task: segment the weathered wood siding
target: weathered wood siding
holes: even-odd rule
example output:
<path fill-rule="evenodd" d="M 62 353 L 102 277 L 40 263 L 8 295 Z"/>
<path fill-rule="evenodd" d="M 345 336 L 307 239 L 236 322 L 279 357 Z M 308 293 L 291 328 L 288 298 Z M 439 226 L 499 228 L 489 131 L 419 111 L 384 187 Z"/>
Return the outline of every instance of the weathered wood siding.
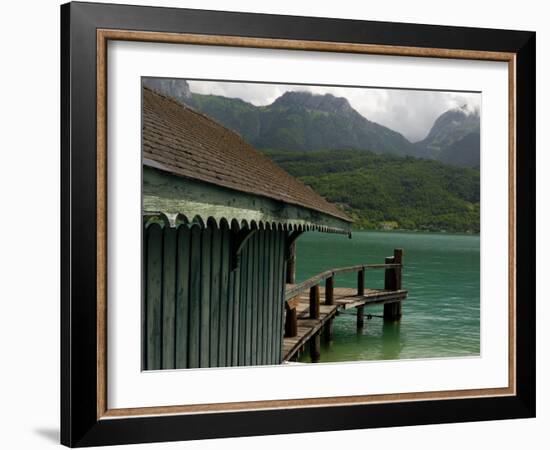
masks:
<path fill-rule="evenodd" d="M 142 350 L 143 369 L 147 370 L 246 365 L 277 364 L 281 362 L 283 332 L 285 255 L 286 232 L 281 230 L 257 230 L 242 248 L 239 267 L 231 271 L 231 252 L 235 233 L 227 227 L 218 228 L 181 225 L 177 229 L 153 223 L 144 229 L 143 265 Z"/>
<path fill-rule="evenodd" d="M 154 213 L 161 212 L 174 221 L 179 216 L 183 216 L 182 211 L 187 212 L 187 221 L 192 222 L 195 217 L 212 218 L 219 224 L 224 220 L 230 222 L 235 218 L 240 223 L 253 224 L 283 224 L 295 230 L 317 230 L 325 232 L 351 233 L 351 223 L 335 217 L 317 211 L 268 198 L 226 188 L 212 184 L 179 177 L 144 165 L 143 170 L 143 201 L 142 208 L 144 212 Z"/>

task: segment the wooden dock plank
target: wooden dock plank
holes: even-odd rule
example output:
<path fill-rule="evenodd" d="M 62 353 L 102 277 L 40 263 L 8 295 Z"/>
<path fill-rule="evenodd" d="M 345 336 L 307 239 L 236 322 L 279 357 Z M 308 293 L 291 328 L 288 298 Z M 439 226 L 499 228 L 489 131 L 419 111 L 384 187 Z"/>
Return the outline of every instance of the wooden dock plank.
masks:
<path fill-rule="evenodd" d="M 310 305 L 309 292 L 305 291 L 296 296 L 292 303 L 292 307 L 295 307 L 298 319 L 298 331 L 296 336 L 290 337 L 285 337 L 283 341 L 282 356 L 284 362 L 288 361 L 293 358 L 300 349 L 322 328 L 334 317 L 339 309 L 350 309 L 356 307 L 362 307 L 372 305 L 403 301 L 407 296 L 407 290 L 389 290 L 364 288 L 364 294 L 359 296 L 356 288 L 333 288 L 333 305 L 325 305 L 325 287 L 319 286 L 320 300 L 320 315 L 319 319 L 311 319 L 309 313 Z M 287 284 L 287 291 L 292 289 L 297 285 Z"/>
<path fill-rule="evenodd" d="M 296 336 L 288 338 L 284 338 L 283 345 L 283 361 L 287 361 L 293 357 L 295 353 L 313 337 L 336 313 L 338 309 L 338 305 L 322 305 L 319 319 L 310 319 L 308 314 L 306 318 L 298 319 L 298 327 Z M 308 310 L 309 308 L 309 299 L 308 301 Z"/>

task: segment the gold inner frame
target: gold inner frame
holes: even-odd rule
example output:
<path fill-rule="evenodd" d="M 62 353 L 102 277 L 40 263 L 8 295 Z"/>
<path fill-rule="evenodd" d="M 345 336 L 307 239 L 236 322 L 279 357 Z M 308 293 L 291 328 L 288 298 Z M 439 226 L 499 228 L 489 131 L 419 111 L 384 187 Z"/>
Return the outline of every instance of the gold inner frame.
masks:
<path fill-rule="evenodd" d="M 515 133 L 516 125 L 516 53 L 379 45 L 348 43 L 256 38 L 231 36 L 167 33 L 106 29 L 97 29 L 97 36 L 97 233 L 97 419 L 110 419 L 119 417 L 229 412 L 233 411 L 279 409 L 399 402 L 408 401 L 437 400 L 482 397 L 511 396 L 516 394 L 516 191 L 515 183 L 516 167 L 515 163 L 516 153 Z M 192 405 L 157 406 L 130 408 L 109 409 L 107 403 L 107 211 L 107 46 L 108 40 L 114 40 L 223 46 L 329 52 L 373 54 L 399 56 L 483 60 L 507 62 L 509 78 L 508 89 L 509 100 L 508 191 L 509 219 L 508 223 L 509 273 L 508 299 L 509 305 L 509 350 L 508 387 L 500 388 L 457 390 L 313 398 L 236 402 Z"/>

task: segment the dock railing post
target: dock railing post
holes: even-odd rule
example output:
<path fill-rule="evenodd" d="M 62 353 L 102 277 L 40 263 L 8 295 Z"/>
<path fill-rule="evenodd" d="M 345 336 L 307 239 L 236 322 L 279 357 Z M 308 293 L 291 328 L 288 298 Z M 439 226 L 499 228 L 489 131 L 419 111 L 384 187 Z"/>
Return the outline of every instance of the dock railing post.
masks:
<path fill-rule="evenodd" d="M 386 268 L 385 270 L 384 289 L 387 290 L 395 290 L 395 282 L 394 269 L 392 268 Z M 385 258 L 385 264 L 393 264 L 394 262 L 394 258 L 395 257 L 391 256 Z"/>
<path fill-rule="evenodd" d="M 310 343 L 310 355 L 312 363 L 316 363 L 319 362 L 320 358 L 320 334 L 318 331 L 310 340 L 309 345 Z"/>
<path fill-rule="evenodd" d="M 292 284 L 296 283 L 296 242 L 294 241 L 289 244 L 287 261 L 286 268 L 285 280 L 287 284 Z"/>
<path fill-rule="evenodd" d="M 362 269 L 358 270 L 357 275 L 357 295 L 362 297 L 365 293 L 365 271 L 364 266 Z M 364 305 L 356 306 L 357 320 L 357 328 L 361 330 L 364 326 Z"/>
<path fill-rule="evenodd" d="M 334 276 L 331 276 L 326 279 L 325 284 L 325 304 L 328 305 L 333 305 L 334 303 Z"/>
<path fill-rule="evenodd" d="M 286 312 L 284 336 L 287 337 L 295 337 L 297 334 L 297 310 L 296 308 L 299 301 L 299 295 L 284 303 Z"/>
<path fill-rule="evenodd" d="M 394 249 L 394 256 L 385 258 L 385 264 L 399 264 L 402 266 L 398 268 L 389 268 L 385 269 L 385 289 L 393 291 L 402 289 L 402 279 L 403 249 Z M 384 320 L 391 321 L 395 321 L 400 319 L 402 315 L 401 301 L 389 303 L 384 305 Z"/>
<path fill-rule="evenodd" d="M 364 295 L 365 285 L 365 268 L 361 269 L 357 272 L 357 294 L 361 296 Z"/>
<path fill-rule="evenodd" d="M 320 319 L 320 291 L 318 283 L 317 285 L 311 287 L 309 295 L 310 311 L 310 318 L 315 319 Z"/>
<path fill-rule="evenodd" d="M 315 319 L 320 319 L 320 288 L 318 284 L 311 287 L 310 290 L 309 301 L 310 299 L 310 318 Z M 318 330 L 310 340 L 310 353 L 311 361 L 314 363 L 318 362 L 320 358 L 320 333 Z"/>
<path fill-rule="evenodd" d="M 297 313 L 296 308 L 286 308 L 285 329 L 285 337 L 295 337 L 297 334 Z"/>
<path fill-rule="evenodd" d="M 402 288 L 402 274 L 403 254 L 403 249 L 397 248 L 399 249 L 394 249 L 394 263 L 399 265 L 400 263 L 401 267 L 394 269 L 395 273 L 395 289 L 397 290 L 401 290 Z"/>
<path fill-rule="evenodd" d="M 334 304 L 334 275 L 333 275 L 325 279 L 325 305 L 329 305 L 329 306 Z M 324 341 L 329 342 L 333 339 L 333 318 L 330 318 L 326 324 L 323 330 Z"/>

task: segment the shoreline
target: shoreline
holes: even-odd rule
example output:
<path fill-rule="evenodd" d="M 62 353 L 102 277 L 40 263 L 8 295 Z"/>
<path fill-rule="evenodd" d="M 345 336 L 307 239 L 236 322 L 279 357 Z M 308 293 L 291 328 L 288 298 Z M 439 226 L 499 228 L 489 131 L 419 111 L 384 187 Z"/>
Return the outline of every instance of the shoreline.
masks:
<path fill-rule="evenodd" d="M 438 231 L 418 230 L 398 229 L 394 229 L 390 230 L 386 229 L 352 229 L 351 233 L 364 232 L 394 233 L 400 233 L 423 234 L 451 235 L 466 236 L 477 236 L 479 237 L 481 233 L 467 232 L 460 232 Z"/>

